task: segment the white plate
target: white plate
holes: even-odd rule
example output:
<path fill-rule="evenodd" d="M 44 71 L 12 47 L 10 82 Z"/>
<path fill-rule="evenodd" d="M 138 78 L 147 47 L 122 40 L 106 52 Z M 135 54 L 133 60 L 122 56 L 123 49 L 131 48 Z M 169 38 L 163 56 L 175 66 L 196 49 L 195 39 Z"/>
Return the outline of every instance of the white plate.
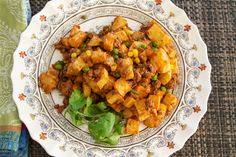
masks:
<path fill-rule="evenodd" d="M 170 0 L 158 0 L 154 1 L 136 0 L 59 0 L 48 2 L 43 10 L 33 17 L 31 22 L 27 29 L 22 33 L 19 45 L 14 54 L 14 64 L 12 73 L 13 91 L 13 96 L 18 108 L 20 118 L 26 125 L 29 130 L 31 137 L 42 145 L 49 155 L 56 156 L 71 157 L 75 156 L 84 157 L 146 157 L 147 155 L 157 157 L 164 157 L 172 154 L 183 147 L 184 144 L 191 135 L 196 132 L 200 120 L 207 110 L 207 102 L 211 89 L 210 78 L 211 66 L 208 60 L 207 53 L 207 47 L 201 38 L 197 28 L 187 17 L 184 11 L 175 6 Z M 143 128 L 139 135 L 133 136 L 123 136 L 116 147 L 111 147 L 107 145 L 96 144 L 87 132 L 86 127 L 78 128 L 73 125 L 61 115 L 57 113 L 53 106 L 57 103 L 60 103 L 62 99 L 58 92 L 53 92 L 47 96 L 38 86 L 38 76 L 43 72 L 47 71 L 48 67 L 62 56 L 56 51 L 53 46 L 62 36 L 66 35 L 74 24 L 81 24 L 82 30 L 99 31 L 104 25 L 108 25 L 118 15 L 124 16 L 128 20 L 130 27 L 137 30 L 142 23 L 146 23 L 152 19 L 157 20 L 174 39 L 178 53 L 178 60 L 180 67 L 180 83 L 178 87 L 174 92 L 180 101 L 176 109 L 163 122 L 158 128 L 153 129 L 147 128 Z"/>

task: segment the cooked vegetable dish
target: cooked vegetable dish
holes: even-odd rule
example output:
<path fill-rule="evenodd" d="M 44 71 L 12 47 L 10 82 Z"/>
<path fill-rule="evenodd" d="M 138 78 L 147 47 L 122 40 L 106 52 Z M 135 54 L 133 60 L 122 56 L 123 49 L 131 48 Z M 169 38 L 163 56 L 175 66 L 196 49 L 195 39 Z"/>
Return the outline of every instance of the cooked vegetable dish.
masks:
<path fill-rule="evenodd" d="M 93 32 L 83 32 L 78 25 L 74 25 L 67 37 L 63 37 L 59 42 L 55 44 L 55 48 L 59 50 L 63 57 L 63 60 L 58 61 L 49 68 L 47 72 L 41 74 L 39 78 L 40 87 L 47 93 L 57 89 L 65 96 L 63 103 L 55 106 L 55 108 L 58 112 L 70 117 L 74 125 L 88 124 L 89 132 L 96 142 L 105 143 L 113 145 L 117 144 L 119 139 L 122 134 L 138 134 L 141 122 L 149 128 L 157 127 L 169 112 L 173 110 L 178 101 L 175 95 L 172 94 L 172 90 L 175 89 L 178 83 L 178 69 L 176 53 L 173 42 L 170 36 L 164 32 L 160 25 L 154 21 L 150 21 L 147 25 L 142 25 L 139 31 L 134 31 L 129 27 L 125 17 L 117 16 L 111 25 L 105 27 L 97 34 Z"/>

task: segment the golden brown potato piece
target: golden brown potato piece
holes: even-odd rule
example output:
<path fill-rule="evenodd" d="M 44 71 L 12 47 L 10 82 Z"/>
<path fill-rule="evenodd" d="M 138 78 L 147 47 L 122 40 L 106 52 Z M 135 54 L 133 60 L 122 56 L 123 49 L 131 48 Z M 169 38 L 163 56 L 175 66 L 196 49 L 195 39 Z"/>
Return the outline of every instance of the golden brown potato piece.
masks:
<path fill-rule="evenodd" d="M 104 67 L 103 69 L 102 67 L 100 75 L 100 79 L 98 80 L 97 85 L 99 88 L 100 89 L 101 89 L 107 84 L 109 80 L 109 76 L 107 71 Z"/>
<path fill-rule="evenodd" d="M 116 104 L 114 103 L 118 104 L 124 101 L 123 97 L 116 91 L 113 90 L 111 91 L 107 94 L 106 95 L 107 102 L 110 104 Z"/>
<path fill-rule="evenodd" d="M 138 113 L 138 119 L 141 121 L 143 121 L 149 117 L 150 117 L 150 114 L 146 108 L 145 99 L 140 99 L 142 100 L 137 100 L 135 104 L 136 109 Z"/>
<path fill-rule="evenodd" d="M 123 115 L 125 119 L 131 118 L 132 117 L 136 115 L 132 112 L 132 110 L 128 108 L 127 108 L 123 111 Z"/>
<path fill-rule="evenodd" d="M 101 90 L 101 93 L 107 93 L 114 88 L 114 86 L 116 79 L 114 77 L 110 76 L 109 75 L 109 80 L 108 81 Z"/>
<path fill-rule="evenodd" d="M 118 79 L 115 83 L 114 87 L 118 92 L 118 93 L 124 97 L 126 94 L 127 93 L 131 90 L 131 85 L 123 78 Z"/>
<path fill-rule="evenodd" d="M 140 121 L 139 120 L 134 118 L 129 118 L 131 119 L 128 119 L 125 130 L 127 134 L 138 134 L 139 132 Z"/>
<path fill-rule="evenodd" d="M 102 39 L 103 43 L 102 42 L 102 46 L 106 51 L 110 51 L 109 52 L 113 50 L 113 46 L 115 41 L 115 36 L 111 33 L 107 33 L 109 34 L 104 35 Z"/>
<path fill-rule="evenodd" d="M 145 125 L 150 128 L 154 128 L 158 126 L 159 125 L 161 121 L 157 116 L 153 115 L 150 116 L 150 117 L 145 120 L 144 121 L 144 125 Z"/>
<path fill-rule="evenodd" d="M 102 38 L 101 40 L 97 35 L 94 35 L 90 40 L 87 45 L 92 47 L 96 46 L 100 46 L 102 42 Z"/>
<path fill-rule="evenodd" d="M 123 42 L 129 40 L 129 39 L 126 33 L 124 32 L 126 31 L 121 30 L 119 31 L 114 34 L 116 38 L 117 38 L 121 41 Z"/>
<path fill-rule="evenodd" d="M 115 62 L 113 57 L 109 55 L 108 55 L 107 59 L 104 63 L 104 64 L 109 66 L 111 70 L 112 71 L 116 71 L 117 67 L 117 64 Z"/>
<path fill-rule="evenodd" d="M 94 93 L 100 94 L 100 90 L 98 86 L 97 87 L 97 82 L 95 80 L 91 79 L 92 78 L 87 75 L 89 74 L 83 74 L 84 81 L 85 81 L 87 85 L 91 88 Z"/>
<path fill-rule="evenodd" d="M 164 85 L 165 85 L 171 80 L 172 76 L 171 72 L 169 71 L 170 72 L 160 74 L 160 76 L 158 78 L 160 82 Z"/>
<path fill-rule="evenodd" d="M 120 104 L 108 104 L 108 106 L 109 106 L 114 110 L 117 112 L 121 112 L 122 108 L 122 105 Z"/>
<path fill-rule="evenodd" d="M 82 68 L 86 67 L 86 65 L 87 65 L 81 57 L 79 57 L 70 63 L 69 64 L 67 70 L 67 75 L 71 76 L 76 75 L 82 70 Z"/>
<path fill-rule="evenodd" d="M 133 97 L 138 98 L 143 98 L 147 96 L 148 96 L 148 95 L 150 91 L 148 91 L 148 89 L 140 85 L 137 86 L 133 89 L 138 92 L 136 93 L 138 94 L 133 94 L 132 93 Z"/>
<path fill-rule="evenodd" d="M 133 79 L 134 77 L 133 66 L 133 62 L 131 58 L 127 58 L 123 59 L 119 59 L 117 68 L 121 75 L 121 77 L 126 79 L 127 80 Z"/>
<path fill-rule="evenodd" d="M 171 71 L 170 59 L 169 58 L 164 49 L 160 48 L 156 53 L 153 53 L 150 59 L 152 65 L 157 69 L 159 73 L 166 73 L 170 71 Z"/>
<path fill-rule="evenodd" d="M 121 16 L 117 16 L 114 20 L 114 22 L 112 24 L 112 30 L 115 31 L 126 26 L 127 26 L 127 21 Z"/>
<path fill-rule="evenodd" d="M 104 52 L 100 49 L 96 49 L 98 50 L 92 52 L 91 58 L 93 63 L 95 64 L 107 62 L 106 61 L 108 57 L 108 54 Z"/>
<path fill-rule="evenodd" d="M 125 99 L 125 100 L 123 105 L 128 108 L 131 108 L 136 102 L 136 101 L 133 97 L 129 96 Z"/>
<path fill-rule="evenodd" d="M 151 27 L 147 30 L 147 34 L 149 38 L 153 41 L 157 41 L 161 43 L 159 44 L 162 46 L 164 46 L 171 43 L 172 41 L 172 40 L 162 29 L 158 24 L 154 23 L 153 23 Z"/>
<path fill-rule="evenodd" d="M 78 33 L 80 32 L 80 26 L 76 25 L 74 25 L 71 30 L 70 33 L 70 37 L 72 37 Z"/>
<path fill-rule="evenodd" d="M 87 34 L 84 32 L 80 31 L 73 36 L 69 38 L 69 43 L 71 47 L 77 48 L 82 45 L 82 44 L 86 39 L 87 38 Z"/>
<path fill-rule="evenodd" d="M 52 67 L 50 67 L 48 71 L 46 73 L 42 73 L 39 78 L 39 86 L 43 89 L 46 94 L 47 92 L 47 94 L 54 90 L 57 86 L 59 80 L 58 78 L 59 72 L 55 69 Z"/>
<path fill-rule="evenodd" d="M 171 70 L 172 74 L 178 74 L 179 72 L 177 60 L 177 58 L 173 58 L 171 59 L 170 60 L 171 66 Z"/>
<path fill-rule="evenodd" d="M 91 94 L 91 87 L 89 86 L 84 82 L 83 83 L 83 94 L 85 98 L 86 96 L 86 98 L 90 96 Z"/>
<path fill-rule="evenodd" d="M 137 41 L 138 40 L 142 39 L 146 36 L 145 35 L 143 32 L 137 31 L 138 32 L 134 32 L 131 37 L 132 37 L 132 39 Z"/>
<path fill-rule="evenodd" d="M 160 110 L 158 112 L 158 117 L 157 115 L 158 119 L 162 120 L 165 116 L 167 111 L 167 106 L 166 105 L 161 103 L 160 108 Z"/>
<path fill-rule="evenodd" d="M 171 111 L 175 105 L 176 105 L 178 101 L 175 95 L 171 94 L 172 93 L 167 93 L 164 97 L 162 101 L 164 105 L 165 104 L 167 107 L 168 111 Z"/>
<path fill-rule="evenodd" d="M 122 56 L 127 57 L 128 49 L 125 44 L 122 44 L 119 48 L 119 52 L 120 52 Z"/>

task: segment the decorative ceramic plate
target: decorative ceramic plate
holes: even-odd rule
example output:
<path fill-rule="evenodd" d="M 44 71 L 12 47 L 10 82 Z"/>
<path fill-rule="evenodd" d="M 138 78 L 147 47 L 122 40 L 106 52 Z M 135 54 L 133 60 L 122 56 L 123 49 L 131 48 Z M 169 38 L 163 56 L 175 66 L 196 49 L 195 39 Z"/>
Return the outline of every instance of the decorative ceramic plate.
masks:
<path fill-rule="evenodd" d="M 207 110 L 207 101 L 211 90 L 210 79 L 211 66 L 208 60 L 207 53 L 207 48 L 200 36 L 198 29 L 187 17 L 184 11 L 175 6 L 170 0 L 158 0 L 154 1 L 136 0 L 59 0 L 48 2 L 44 9 L 32 18 L 32 21 L 24 33 L 22 33 L 19 45 L 14 54 L 14 64 L 12 73 L 13 89 L 13 96 L 18 108 L 20 119 L 26 124 L 32 138 L 40 143 L 50 155 L 55 156 L 71 157 L 75 156 L 84 157 L 144 157 L 148 156 L 159 157 L 169 156 L 178 150 L 182 148 L 187 139 L 196 131 L 200 120 Z M 43 72 L 47 71 L 51 64 L 56 62 L 61 56 L 54 47 L 53 44 L 59 41 L 61 37 L 67 35 L 69 31 L 74 24 L 79 24 L 82 28 L 82 30 L 99 32 L 104 25 L 108 25 L 118 15 L 125 17 L 132 29 L 138 30 L 141 24 L 144 24 L 153 19 L 160 23 L 166 32 L 172 37 L 175 42 L 175 46 L 178 52 L 178 60 L 180 67 L 180 83 L 174 91 L 180 101 L 176 108 L 162 123 L 159 127 L 153 129 L 147 128 L 143 128 L 138 135 L 134 136 L 123 135 L 121 138 L 118 145 L 114 147 L 95 143 L 88 133 L 87 129 L 74 126 L 70 121 L 66 119 L 54 109 L 54 104 L 60 104 L 63 98 L 57 91 L 47 95 L 38 86 L 38 76 Z"/>

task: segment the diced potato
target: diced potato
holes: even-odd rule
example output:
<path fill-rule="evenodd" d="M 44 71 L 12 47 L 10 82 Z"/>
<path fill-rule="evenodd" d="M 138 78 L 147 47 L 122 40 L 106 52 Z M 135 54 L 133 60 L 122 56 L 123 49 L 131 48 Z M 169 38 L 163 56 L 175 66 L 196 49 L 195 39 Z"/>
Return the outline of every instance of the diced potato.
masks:
<path fill-rule="evenodd" d="M 51 66 L 48 71 L 49 72 L 43 73 L 41 74 L 39 78 L 39 83 L 41 88 L 43 89 L 45 93 L 49 93 L 54 90 L 57 86 L 59 79 L 58 81 L 58 76 L 59 72 L 53 68 Z"/>
<path fill-rule="evenodd" d="M 114 87 L 119 93 L 121 95 L 124 97 L 126 94 L 127 93 L 131 90 L 131 85 L 123 78 L 118 79 L 115 83 Z"/>
<path fill-rule="evenodd" d="M 138 98 L 143 98 L 147 96 L 148 94 L 147 88 L 144 87 L 140 85 L 137 86 L 133 89 L 137 91 L 137 94 L 133 94 L 132 93 L 133 97 Z"/>
<path fill-rule="evenodd" d="M 161 28 L 158 24 L 154 23 L 153 23 L 151 27 L 147 30 L 147 34 L 149 38 L 153 41 L 157 41 L 161 43 L 159 44 L 162 46 L 164 46 L 171 43 L 172 41 L 172 40 Z"/>
<path fill-rule="evenodd" d="M 128 119 L 125 130 L 127 134 L 138 134 L 139 132 L 140 121 L 136 119 L 130 119 L 132 118 Z"/>
<path fill-rule="evenodd" d="M 121 41 L 123 42 L 124 41 L 130 40 L 129 39 L 126 33 L 124 32 L 126 31 L 121 30 L 119 31 L 114 34 L 116 37 L 117 38 Z"/>
<path fill-rule="evenodd" d="M 152 55 L 150 60 L 152 65 L 157 69 L 159 73 L 166 73 L 170 71 L 171 71 L 170 61 L 169 58 L 164 49 L 160 48 L 161 49 L 158 49 L 157 53 L 153 53 L 153 55 Z"/>
<path fill-rule="evenodd" d="M 154 103 L 154 108 L 155 106 L 156 111 L 160 109 L 160 107 L 161 97 L 158 95 L 149 95 L 149 99 Z"/>
<path fill-rule="evenodd" d="M 96 46 L 100 46 L 101 42 L 102 44 L 102 39 L 101 39 L 96 35 L 94 35 L 90 40 L 87 45 L 92 47 Z"/>
<path fill-rule="evenodd" d="M 174 47 L 169 45 L 162 48 L 168 53 L 166 54 L 170 57 L 168 58 L 176 58 L 176 52 L 174 48 L 172 48 Z"/>
<path fill-rule="evenodd" d="M 122 96 L 117 92 L 113 90 L 111 91 L 107 94 L 106 95 L 107 102 L 110 104 L 115 104 L 115 103 L 119 104 L 119 102 L 123 102 L 124 100 Z"/>
<path fill-rule="evenodd" d="M 169 72 L 160 74 L 159 78 L 158 78 L 160 82 L 164 85 L 165 85 L 171 80 L 172 76 L 170 70 Z"/>
<path fill-rule="evenodd" d="M 171 59 L 170 60 L 171 66 L 171 70 L 172 74 L 176 74 L 174 73 L 178 74 L 179 72 L 178 67 L 177 58 L 173 58 Z"/>
<path fill-rule="evenodd" d="M 132 111 L 131 109 L 127 108 L 123 111 L 123 115 L 125 119 L 127 119 L 133 117 L 135 115 Z"/>
<path fill-rule="evenodd" d="M 117 112 L 121 112 L 122 108 L 122 105 L 120 104 L 115 104 L 117 103 L 113 104 L 108 104 L 108 106 L 109 106 L 114 110 Z"/>
<path fill-rule="evenodd" d="M 92 61 L 94 64 L 103 63 L 107 60 L 108 56 L 107 54 L 100 49 L 95 50 L 97 51 L 92 51 L 91 57 Z"/>
<path fill-rule="evenodd" d="M 78 25 L 74 25 L 71 30 L 70 33 L 70 37 L 72 37 L 78 33 L 79 33 L 80 29 L 80 28 Z"/>
<path fill-rule="evenodd" d="M 127 26 L 127 21 L 121 16 L 117 16 L 114 20 L 114 22 L 112 24 L 112 30 L 115 31 L 126 26 Z"/>
<path fill-rule="evenodd" d="M 88 86 L 92 89 L 93 92 L 99 94 L 100 92 L 100 90 L 98 86 L 97 87 L 97 82 L 96 81 L 91 79 L 87 74 L 84 74 L 83 76 L 84 80 Z"/>
<path fill-rule="evenodd" d="M 144 121 L 144 125 L 145 125 L 150 128 L 154 128 L 158 126 L 159 125 L 161 121 L 160 120 L 157 116 L 153 115 L 150 116 L 150 117 L 145 120 Z"/>
<path fill-rule="evenodd" d="M 70 48 L 69 39 L 68 37 L 64 37 L 66 38 L 62 38 L 61 41 L 62 45 L 66 46 L 65 47 L 69 49 Z"/>
<path fill-rule="evenodd" d="M 125 78 L 127 80 L 133 79 L 134 77 L 133 66 L 133 62 L 131 58 L 127 58 L 123 59 L 119 59 L 118 67 L 117 67 L 119 72 L 120 72 L 122 78 Z"/>
<path fill-rule="evenodd" d="M 139 31 L 135 32 L 132 34 L 132 39 L 135 40 L 139 40 L 144 38 L 145 36 L 146 35 L 142 32 Z"/>
<path fill-rule="evenodd" d="M 83 43 L 86 39 L 87 38 L 87 34 L 85 32 L 79 31 L 79 32 L 74 35 L 74 36 L 69 38 L 69 43 L 71 47 L 77 48 L 83 44 Z"/>
<path fill-rule="evenodd" d="M 103 42 L 102 47 L 107 51 L 112 51 L 113 49 L 114 42 L 115 40 L 115 36 L 111 33 L 107 33 L 109 34 L 104 35 L 102 39 Z"/>
<path fill-rule="evenodd" d="M 157 115 L 158 119 L 162 120 L 165 116 L 167 111 L 167 106 L 166 105 L 161 103 L 160 108 L 160 110 L 158 112 L 158 117 Z"/>
<path fill-rule="evenodd" d="M 128 108 L 130 108 L 134 105 L 136 101 L 133 97 L 129 96 L 125 99 L 125 100 L 123 105 Z"/>
<path fill-rule="evenodd" d="M 136 109 L 138 113 L 138 118 L 140 121 L 144 121 L 146 119 L 150 116 L 150 114 L 147 110 L 146 108 L 145 99 L 140 99 L 142 100 L 137 100 L 135 104 Z"/>
<path fill-rule="evenodd" d="M 101 89 L 107 84 L 109 80 L 109 76 L 107 71 L 104 67 L 101 71 L 100 78 L 98 82 L 97 81 L 97 86 Z"/>
<path fill-rule="evenodd" d="M 116 71 L 117 67 L 117 64 L 115 62 L 113 57 L 109 55 L 108 54 L 107 60 L 103 63 L 107 65 L 111 68 L 111 71 Z"/>
<path fill-rule="evenodd" d="M 173 109 L 174 106 L 177 105 L 178 100 L 177 100 L 176 96 L 170 93 L 167 93 L 164 97 L 162 101 L 162 103 L 166 105 L 169 111 L 172 109 Z"/>
<path fill-rule="evenodd" d="M 122 55 L 123 53 L 123 56 L 127 56 L 128 50 L 128 49 L 125 44 L 123 44 L 119 47 L 119 51 Z"/>
<path fill-rule="evenodd" d="M 86 64 L 82 58 L 80 57 L 77 58 L 77 59 L 70 63 L 69 64 L 67 70 L 67 75 L 77 75 L 81 70 L 83 68 L 87 65 Z"/>
<path fill-rule="evenodd" d="M 91 94 L 91 87 L 89 87 L 84 81 L 83 83 L 83 94 L 85 98 L 86 96 L 86 98 L 90 96 Z"/>

